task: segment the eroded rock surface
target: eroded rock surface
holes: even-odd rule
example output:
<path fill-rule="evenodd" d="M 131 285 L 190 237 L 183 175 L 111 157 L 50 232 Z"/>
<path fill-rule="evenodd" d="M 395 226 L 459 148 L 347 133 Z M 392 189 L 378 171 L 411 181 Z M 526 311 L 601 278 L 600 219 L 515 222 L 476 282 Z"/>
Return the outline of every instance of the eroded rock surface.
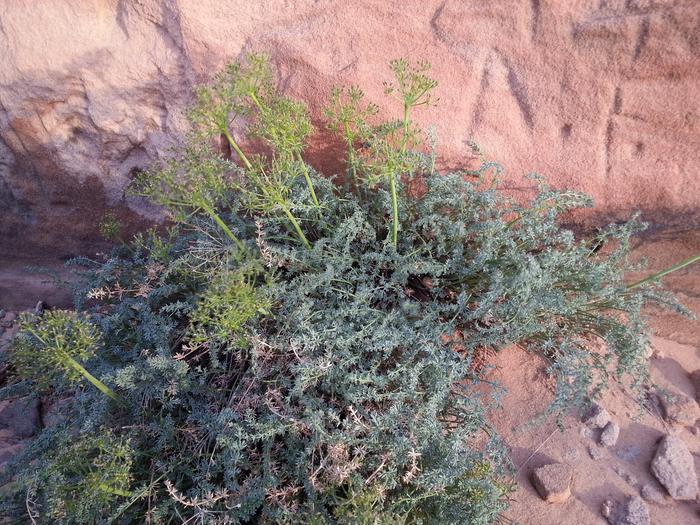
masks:
<path fill-rule="evenodd" d="M 301 0 L 287 2 L 226 0 L 116 2 L 111 0 L 59 0 L 37 3 L 12 0 L 0 3 L 0 146 L 0 237 L 3 250 L 60 245 L 63 252 L 83 251 L 97 240 L 97 222 L 110 209 L 129 227 L 155 215 L 153 210 L 123 194 L 131 175 L 164 155 L 186 128 L 181 109 L 190 101 L 194 83 L 211 77 L 223 63 L 251 50 L 269 51 L 280 70 L 279 83 L 289 93 L 307 100 L 318 118 L 333 84 L 358 84 L 388 113 L 399 109 L 384 101 L 382 82 L 388 80 L 387 59 L 402 56 L 432 61 L 438 82 L 439 107 L 416 113 L 423 124 L 435 123 L 445 164 L 454 167 L 470 160 L 465 143 L 473 138 L 487 155 L 508 167 L 507 184 L 515 194 L 532 185 L 520 176 L 533 171 L 541 172 L 556 186 L 587 191 L 597 197 L 600 212 L 623 217 L 640 207 L 662 222 L 681 210 L 685 224 L 697 214 L 700 200 L 700 104 L 700 12 L 696 0 L 576 2 L 466 2 L 459 0 L 337 2 Z M 334 143 L 320 135 L 308 154 L 314 165 L 332 172 L 340 169 Z"/>
<path fill-rule="evenodd" d="M 648 507 L 639 496 L 631 496 L 624 503 L 613 504 L 611 510 L 605 513 L 607 518 L 611 525 L 651 525 L 651 519 Z"/>
<path fill-rule="evenodd" d="M 676 500 L 695 500 L 698 490 L 698 482 L 693 457 L 684 441 L 679 436 L 668 435 L 661 440 L 651 464 L 651 471 L 660 483 L 665 487 L 672 498 Z"/>
<path fill-rule="evenodd" d="M 611 417 L 608 411 L 604 408 L 594 403 L 593 405 L 583 420 L 584 424 L 591 428 L 596 429 L 601 429 L 606 427 L 611 420 Z"/>
<path fill-rule="evenodd" d="M 677 391 L 673 391 L 659 397 L 660 402 L 663 409 L 665 419 L 670 422 L 688 426 L 693 426 L 700 417 L 700 408 L 695 400 L 681 392 Z"/>
<path fill-rule="evenodd" d="M 535 469 L 532 474 L 532 481 L 534 486 L 541 497 L 546 501 L 550 503 L 560 503 L 565 501 L 571 496 L 571 485 L 573 474 L 573 470 L 569 465 L 562 463 L 553 463 Z"/>
<path fill-rule="evenodd" d="M 620 433 L 620 429 L 618 425 L 614 422 L 610 421 L 604 427 L 600 437 L 600 442 L 602 446 L 609 447 L 613 447 L 617 442 Z"/>

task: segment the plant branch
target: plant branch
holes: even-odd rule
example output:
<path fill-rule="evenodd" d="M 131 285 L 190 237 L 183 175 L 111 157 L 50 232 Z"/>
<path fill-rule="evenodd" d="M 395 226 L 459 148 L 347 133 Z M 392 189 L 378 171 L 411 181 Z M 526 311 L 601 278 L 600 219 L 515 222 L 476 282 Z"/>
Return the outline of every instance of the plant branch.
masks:
<path fill-rule="evenodd" d="M 700 261 L 700 254 L 697 254 L 675 265 L 660 271 L 627 286 L 627 290 L 631 290 L 643 285 L 660 279 L 674 272 Z"/>
<path fill-rule="evenodd" d="M 105 384 L 94 376 L 75 360 L 70 356 L 62 352 L 64 358 L 67 364 L 78 372 L 103 393 L 112 399 L 118 402 L 122 402 L 121 398 Z"/>
<path fill-rule="evenodd" d="M 298 161 L 301 165 L 303 170 L 304 176 L 306 180 L 308 188 L 315 206 L 319 207 L 319 202 L 314 189 L 307 166 L 300 154 L 301 153 L 296 152 L 296 157 Z"/>
<path fill-rule="evenodd" d="M 282 205 L 282 209 L 289 219 L 293 226 L 297 234 L 302 242 L 306 248 L 311 249 L 311 245 L 310 243 L 304 234 L 297 220 L 294 216 L 289 209 L 287 205 Z"/>
<path fill-rule="evenodd" d="M 252 169 L 252 165 L 247 157 L 240 148 L 226 127 L 222 131 L 231 146 L 235 150 L 239 157 L 248 169 Z"/>

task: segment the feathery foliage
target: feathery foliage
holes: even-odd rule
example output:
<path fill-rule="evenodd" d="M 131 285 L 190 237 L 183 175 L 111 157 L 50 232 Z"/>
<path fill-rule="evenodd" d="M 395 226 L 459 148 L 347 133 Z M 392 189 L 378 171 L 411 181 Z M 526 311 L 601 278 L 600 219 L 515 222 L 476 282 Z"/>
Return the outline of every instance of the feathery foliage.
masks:
<path fill-rule="evenodd" d="M 485 415 L 497 405 L 497 390 L 486 384 L 480 361 L 484 351 L 518 343 L 546 360 L 557 384 L 552 413 L 582 405 L 614 379 L 639 386 L 646 381 L 647 333 L 640 310 L 648 299 L 673 304 L 651 281 L 626 286 L 630 236 L 643 227 L 636 221 L 609 228 L 592 240 L 579 240 L 557 222 L 562 213 L 591 203 L 583 194 L 554 191 L 538 179 L 539 194 L 527 205 L 504 198 L 498 190 L 499 166 L 486 163 L 479 171 L 441 174 L 435 170 L 435 151 L 424 151 L 422 133 L 412 119 L 413 110 L 429 105 L 434 87 L 427 64 L 390 63 L 396 80 L 386 90 L 403 104 L 402 118 L 384 123 L 357 87 L 333 92 L 327 114 L 331 129 L 340 134 L 347 147 L 347 188 L 344 192 L 302 160 L 306 141 L 312 130 L 306 107 L 275 90 L 273 70 L 262 55 L 250 55 L 246 61 L 232 65 L 197 92 L 198 102 L 190 113 L 194 130 L 179 155 L 139 177 L 134 189 L 166 208 L 175 224 L 166 235 L 144 234 L 100 262 L 80 258 L 86 279 L 76 291 L 77 314 L 46 312 L 41 319 L 25 319 L 14 351 L 17 374 L 59 394 L 72 393 L 67 421 L 42 433 L 4 474 L 16 477 L 15 495 L 3 504 L 6 515 L 39 523 L 437 525 L 493 523 L 505 508 L 511 486 L 507 456 Z M 74 388 L 78 375 L 65 364 L 64 354 L 80 359 L 121 402 L 116 404 L 98 390 Z M 222 134 L 236 155 L 227 160 L 209 145 Z M 267 154 L 253 154 L 240 147 L 251 137 L 263 140 Z M 590 351 L 594 338 L 606 342 L 603 351 Z M 413 181 L 420 190 L 406 191 Z"/>

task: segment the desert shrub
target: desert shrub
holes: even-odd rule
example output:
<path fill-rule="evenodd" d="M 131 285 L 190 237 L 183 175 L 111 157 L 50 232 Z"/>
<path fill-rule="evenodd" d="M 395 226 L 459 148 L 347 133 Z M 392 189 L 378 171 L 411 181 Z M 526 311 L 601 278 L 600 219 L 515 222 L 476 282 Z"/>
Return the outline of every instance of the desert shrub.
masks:
<path fill-rule="evenodd" d="M 484 415 L 497 405 L 497 390 L 484 381 L 483 353 L 516 342 L 545 359 L 558 384 L 551 413 L 582 405 L 613 378 L 640 386 L 646 379 L 646 330 L 639 311 L 647 299 L 669 302 L 650 282 L 626 286 L 630 236 L 642 227 L 637 221 L 607 229 L 593 239 L 580 240 L 558 224 L 562 212 L 591 203 L 580 193 L 554 191 L 538 179 L 538 196 L 525 205 L 504 198 L 498 190 L 500 167 L 486 162 L 480 170 L 441 174 L 435 170 L 435 151 L 423 149 L 423 133 L 410 118 L 416 108 L 429 104 L 434 86 L 427 64 L 392 61 L 395 80 L 386 90 L 402 104 L 402 119 L 380 123 L 358 88 L 334 91 L 328 111 L 330 126 L 346 141 L 348 169 L 343 186 L 315 172 L 302 158 L 312 127 L 304 104 L 286 98 L 274 88 L 273 73 L 263 56 L 230 66 L 210 84 L 198 89 L 191 136 L 168 162 L 138 177 L 133 190 L 164 206 L 174 225 L 167 233 L 141 235 L 103 260 L 78 259 L 85 278 L 76 291 L 76 314 L 47 312 L 43 317 L 25 317 L 14 351 L 17 374 L 58 396 L 71 393 L 65 422 L 44 431 L 4 474 L 15 477 L 14 494 L 4 505 L 6 515 L 39 523 L 129 523 L 419 525 L 493 523 L 505 508 L 511 486 L 507 456 Z M 31 355 L 55 355 L 72 340 L 71 356 L 94 380 L 55 357 L 32 360 Z M 246 153 L 239 142 L 247 130 L 265 154 Z M 226 158 L 210 145 L 221 136 L 230 146 L 232 158 Z M 588 350 L 594 337 L 607 343 L 599 353 Z"/>

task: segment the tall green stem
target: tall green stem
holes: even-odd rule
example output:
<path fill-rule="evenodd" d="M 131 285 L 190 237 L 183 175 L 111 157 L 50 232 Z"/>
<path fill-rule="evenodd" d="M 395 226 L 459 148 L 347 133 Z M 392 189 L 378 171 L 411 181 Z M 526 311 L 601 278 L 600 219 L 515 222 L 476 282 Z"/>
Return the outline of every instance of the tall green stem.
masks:
<path fill-rule="evenodd" d="M 343 122 L 345 137 L 348 147 L 347 153 L 349 166 L 351 172 L 352 184 L 353 188 L 358 196 L 359 197 L 358 181 L 356 175 L 355 156 L 355 152 L 353 146 L 353 138 L 347 121 Z M 347 192 L 349 185 L 346 180 L 345 189 Z"/>
<path fill-rule="evenodd" d="M 78 372 L 103 393 L 112 399 L 118 402 L 121 402 L 121 398 L 112 390 L 106 385 L 87 371 L 87 370 L 70 356 L 62 352 L 64 358 L 67 364 Z"/>
<path fill-rule="evenodd" d="M 395 248 L 397 247 L 398 237 L 398 223 L 399 219 L 398 214 L 398 200 L 396 186 L 396 175 L 392 172 L 390 175 L 390 189 L 392 201 L 392 214 L 393 218 L 392 225 L 392 241 Z"/>
<path fill-rule="evenodd" d="M 214 210 L 209 204 L 202 204 L 202 207 L 205 211 L 219 226 L 230 239 L 233 240 L 236 245 L 240 250 L 244 250 L 245 246 L 241 240 L 236 236 L 228 226 Z"/>
<path fill-rule="evenodd" d="M 630 290 L 651 282 L 658 280 L 671 273 L 686 267 L 692 264 L 700 261 L 700 254 L 697 254 L 675 265 L 655 273 L 650 276 L 627 286 L 627 289 Z"/>
<path fill-rule="evenodd" d="M 392 243 L 396 249 L 398 242 L 398 228 L 399 224 L 398 199 L 396 184 L 396 180 L 397 174 L 392 171 L 389 175 L 390 179 L 390 190 L 392 202 Z M 408 142 L 409 128 L 410 105 L 408 103 L 404 103 L 403 126 L 403 138 L 401 146 L 401 153 L 405 154 Z"/>
<path fill-rule="evenodd" d="M 248 169 L 252 169 L 252 164 L 240 148 L 228 130 L 225 127 L 222 131 L 231 146 L 236 152 L 239 157 Z"/>
<path fill-rule="evenodd" d="M 310 249 L 311 247 L 310 243 L 304 234 L 298 222 L 294 216 L 286 205 L 282 205 L 283 210 L 292 224 L 295 230 L 301 241 L 302 241 L 306 248 Z"/>
<path fill-rule="evenodd" d="M 405 153 L 407 147 L 409 132 L 409 125 L 410 105 L 405 102 L 404 105 L 403 128 L 402 153 Z"/>
<path fill-rule="evenodd" d="M 319 202 L 314 189 L 307 166 L 301 156 L 299 152 L 296 152 L 297 161 L 301 164 L 308 188 L 315 206 L 319 207 Z"/>

